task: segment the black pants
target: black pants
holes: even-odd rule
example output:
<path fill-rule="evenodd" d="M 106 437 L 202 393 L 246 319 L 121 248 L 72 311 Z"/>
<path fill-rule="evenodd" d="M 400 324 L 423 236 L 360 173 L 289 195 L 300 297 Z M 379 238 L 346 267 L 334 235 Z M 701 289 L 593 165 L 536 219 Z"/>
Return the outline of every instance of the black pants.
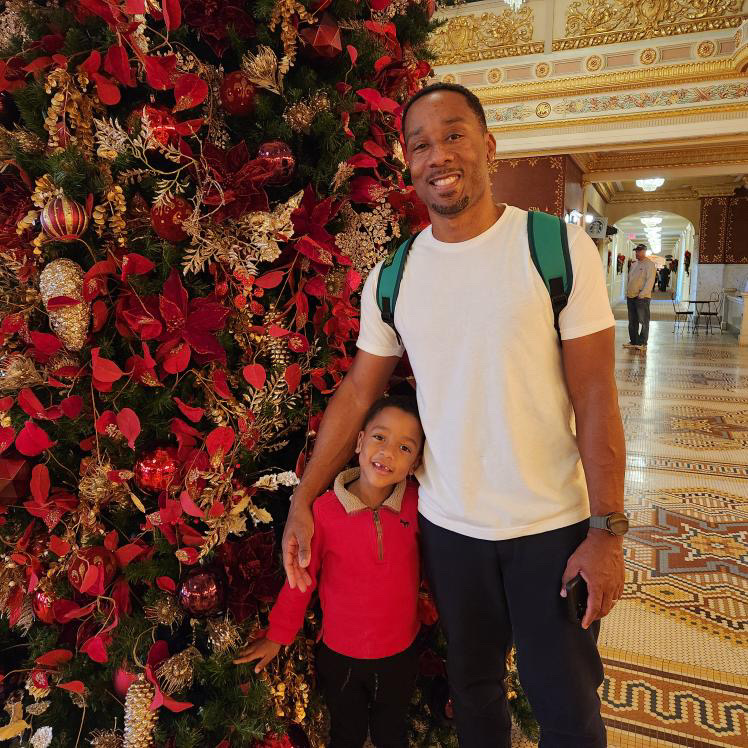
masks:
<path fill-rule="evenodd" d="M 650 320 L 650 299 L 646 298 L 642 298 L 627 298 L 627 304 L 629 323 L 629 334 L 631 345 L 647 345 Z"/>
<path fill-rule="evenodd" d="M 561 580 L 568 558 L 587 535 L 588 521 L 546 533 L 501 541 L 487 541 L 470 538 L 438 527 L 420 516 L 420 524 L 426 568 L 448 641 L 448 672 L 461 748 L 510 748 L 510 715 L 504 688 L 505 660 L 514 640 L 520 679 L 541 729 L 540 748 L 602 748 L 607 744 L 597 691 L 604 675 L 596 644 L 599 624 L 586 630 L 568 620 L 560 593 Z"/>
<path fill-rule="evenodd" d="M 317 672 L 320 685 L 331 716 L 331 740 L 329 748 L 362 748 L 370 729 L 372 741 L 377 748 L 408 748 L 407 715 L 418 671 L 418 651 L 416 643 L 403 652 L 390 657 L 370 660 L 351 658 L 335 652 L 322 643 L 317 650 Z"/>

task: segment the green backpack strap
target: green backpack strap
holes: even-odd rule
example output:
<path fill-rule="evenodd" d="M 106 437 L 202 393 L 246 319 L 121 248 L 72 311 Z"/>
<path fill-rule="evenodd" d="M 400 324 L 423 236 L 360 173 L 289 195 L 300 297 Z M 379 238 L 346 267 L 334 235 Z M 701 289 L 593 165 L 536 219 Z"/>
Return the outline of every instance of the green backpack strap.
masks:
<path fill-rule="evenodd" d="M 527 228 L 529 245 L 532 260 L 550 295 L 554 318 L 554 326 L 560 339 L 559 316 L 566 305 L 573 285 L 573 274 L 568 245 L 567 228 L 566 223 L 556 216 L 537 211 L 529 211 Z"/>
<path fill-rule="evenodd" d="M 418 233 L 416 233 L 400 245 L 397 250 L 388 257 L 383 264 L 380 271 L 376 291 L 376 298 L 382 320 L 394 330 L 399 343 L 401 342 L 399 334 L 395 328 L 394 319 L 395 309 L 402 277 L 409 252 Z"/>

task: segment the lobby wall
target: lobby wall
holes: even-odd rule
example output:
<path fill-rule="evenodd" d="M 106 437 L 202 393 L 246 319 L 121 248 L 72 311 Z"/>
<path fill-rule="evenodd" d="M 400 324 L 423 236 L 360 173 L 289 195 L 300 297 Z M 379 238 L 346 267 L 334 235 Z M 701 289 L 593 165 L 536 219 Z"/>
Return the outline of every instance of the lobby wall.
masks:
<path fill-rule="evenodd" d="M 538 210 L 562 216 L 568 211 L 573 209 L 581 212 L 583 208 L 582 173 L 578 165 L 568 156 L 543 156 L 512 159 L 502 159 L 495 162 L 492 173 L 493 196 L 496 202 L 510 204 L 526 210 Z"/>

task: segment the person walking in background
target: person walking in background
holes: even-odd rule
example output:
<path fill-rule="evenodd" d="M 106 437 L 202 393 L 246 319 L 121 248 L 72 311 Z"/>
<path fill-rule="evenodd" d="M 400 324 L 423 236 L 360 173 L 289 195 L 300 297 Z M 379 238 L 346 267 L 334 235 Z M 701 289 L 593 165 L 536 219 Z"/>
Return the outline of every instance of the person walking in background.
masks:
<path fill-rule="evenodd" d="M 624 343 L 624 347 L 646 352 L 650 317 L 650 305 L 652 293 L 656 278 L 656 266 L 646 255 L 646 247 L 643 243 L 635 247 L 636 262 L 632 266 L 629 273 L 626 293 L 628 310 L 630 343 Z"/>
<path fill-rule="evenodd" d="M 659 290 L 662 292 L 666 292 L 668 289 L 670 277 L 671 272 L 669 266 L 665 266 L 660 269 L 659 274 Z"/>

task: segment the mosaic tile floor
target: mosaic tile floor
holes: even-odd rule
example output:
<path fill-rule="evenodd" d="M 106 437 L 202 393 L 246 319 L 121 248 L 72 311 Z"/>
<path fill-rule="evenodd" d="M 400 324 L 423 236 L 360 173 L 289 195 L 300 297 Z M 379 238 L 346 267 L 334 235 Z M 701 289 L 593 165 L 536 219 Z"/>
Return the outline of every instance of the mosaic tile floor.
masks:
<path fill-rule="evenodd" d="M 607 674 L 600 693 L 611 746 L 638 748 L 748 747 L 748 348 L 739 348 L 733 335 L 673 335 L 671 322 L 653 322 L 646 356 L 621 348 L 627 338 L 624 322 L 618 322 L 616 374 L 627 442 L 626 508 L 633 526 L 625 541 L 627 580 L 623 598 L 603 624 L 600 643 Z"/>

